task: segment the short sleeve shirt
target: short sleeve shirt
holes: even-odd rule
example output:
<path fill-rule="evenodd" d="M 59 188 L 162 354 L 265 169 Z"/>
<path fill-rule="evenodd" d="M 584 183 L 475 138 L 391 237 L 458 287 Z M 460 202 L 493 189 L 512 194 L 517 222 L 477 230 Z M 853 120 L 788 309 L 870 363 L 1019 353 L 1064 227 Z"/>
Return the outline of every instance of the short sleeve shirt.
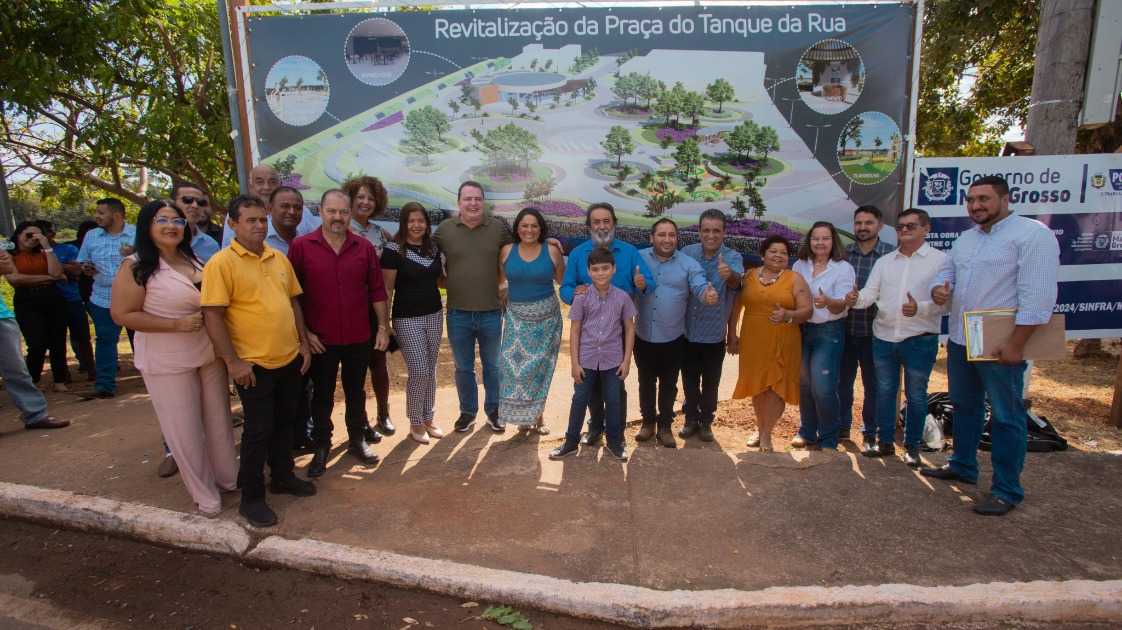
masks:
<path fill-rule="evenodd" d="M 438 312 L 443 308 L 437 282 L 443 273 L 441 255 L 434 252 L 424 253 L 417 247 L 406 243 L 404 256 L 398 243 L 390 241 L 383 251 L 381 262 L 384 269 L 396 271 L 392 311 L 392 318 L 408 318 L 419 317 Z"/>
<path fill-rule="evenodd" d="M 201 296 L 201 306 L 226 306 L 224 318 L 232 344 L 239 357 L 267 369 L 277 369 L 290 363 L 299 353 L 299 340 L 290 299 L 301 294 L 301 287 L 287 258 L 266 245 L 260 257 L 244 248 L 238 241 L 234 240 L 229 247 L 218 252 L 204 267 Z"/>
<path fill-rule="evenodd" d="M 443 221 L 437 228 L 436 239 L 446 258 L 448 306 L 451 309 L 476 312 L 498 310 L 501 306 L 498 284 L 498 270 L 499 252 L 504 244 L 511 242 L 511 234 L 505 223 L 494 217 L 485 215 L 481 223 L 472 228 L 463 224 L 458 216 Z"/>

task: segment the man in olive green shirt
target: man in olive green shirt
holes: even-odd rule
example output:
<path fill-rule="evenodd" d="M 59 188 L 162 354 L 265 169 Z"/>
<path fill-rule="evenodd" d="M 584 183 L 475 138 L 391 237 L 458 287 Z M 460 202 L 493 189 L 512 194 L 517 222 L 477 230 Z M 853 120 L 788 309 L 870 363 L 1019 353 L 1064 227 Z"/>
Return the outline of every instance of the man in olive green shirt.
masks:
<path fill-rule="evenodd" d="M 478 410 L 478 396 L 475 371 L 475 348 L 477 342 L 483 371 L 484 405 L 488 425 L 496 432 L 505 431 L 505 423 L 498 418 L 500 383 L 499 357 L 502 332 L 502 316 L 498 282 L 498 264 L 500 248 L 511 241 L 510 231 L 503 222 L 484 213 L 484 196 L 482 186 L 473 180 L 462 183 L 458 192 L 459 215 L 445 220 L 437 228 L 435 237 L 445 255 L 447 276 L 447 332 L 455 364 L 455 381 L 459 399 L 460 415 L 455 424 L 456 431 L 467 432 L 475 423 Z"/>

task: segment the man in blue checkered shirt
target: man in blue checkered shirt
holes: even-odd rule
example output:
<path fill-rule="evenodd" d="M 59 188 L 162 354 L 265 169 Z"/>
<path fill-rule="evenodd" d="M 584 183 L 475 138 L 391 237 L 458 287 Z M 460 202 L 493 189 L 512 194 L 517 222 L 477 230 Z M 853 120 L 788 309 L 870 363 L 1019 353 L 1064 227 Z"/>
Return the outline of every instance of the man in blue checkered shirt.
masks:
<path fill-rule="evenodd" d="M 864 449 L 875 449 L 877 431 L 876 416 L 876 379 L 873 358 L 873 337 L 872 324 L 878 310 L 874 305 L 863 309 L 850 309 L 845 322 L 845 343 L 839 371 L 839 393 L 841 417 L 839 439 L 848 439 L 853 421 L 854 386 L 859 366 L 861 372 L 864 394 L 862 414 Z M 846 246 L 847 260 L 855 270 L 858 290 L 864 288 L 874 264 L 881 257 L 892 252 L 895 248 L 878 237 L 884 225 L 882 211 L 874 205 L 863 205 L 856 209 L 854 215 L 854 242 Z"/>
<path fill-rule="evenodd" d="M 114 322 L 110 314 L 110 297 L 112 284 L 122 260 L 134 252 L 135 226 L 125 223 L 125 205 L 117 198 L 106 198 L 97 201 L 94 220 L 99 227 L 87 233 L 79 253 L 78 261 L 83 264 L 83 272 L 94 277 L 94 283 L 88 310 L 94 325 L 96 341 L 95 347 L 96 381 L 92 390 L 74 393 L 81 398 L 87 400 L 112 398 L 116 395 L 118 360 L 117 348 L 122 328 Z"/>

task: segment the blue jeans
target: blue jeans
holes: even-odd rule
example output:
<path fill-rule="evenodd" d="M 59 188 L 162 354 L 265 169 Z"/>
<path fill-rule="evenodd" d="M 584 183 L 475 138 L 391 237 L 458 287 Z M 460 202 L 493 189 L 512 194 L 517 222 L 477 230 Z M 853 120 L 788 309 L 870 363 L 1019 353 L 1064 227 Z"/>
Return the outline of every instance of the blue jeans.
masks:
<path fill-rule="evenodd" d="M 802 356 L 800 380 L 800 427 L 798 433 L 808 444 L 816 443 L 823 448 L 837 448 L 840 425 L 840 405 L 838 391 L 838 378 L 840 359 L 844 344 L 844 320 L 840 319 L 820 324 L 801 324 L 802 342 Z"/>
<path fill-rule="evenodd" d="M 867 438 L 875 437 L 877 432 L 877 377 L 874 365 L 873 344 L 873 337 L 856 337 L 846 333 L 843 352 L 839 369 L 840 426 L 843 431 L 852 427 L 853 419 L 854 389 L 858 368 L 860 369 L 864 393 L 862 416 L 863 423 L 862 434 Z"/>
<path fill-rule="evenodd" d="M 896 417 L 896 398 L 900 383 L 900 369 L 903 365 L 905 376 L 906 420 L 904 434 L 904 445 L 918 445 L 921 440 L 927 414 L 927 388 L 929 379 L 938 351 L 938 335 L 922 335 L 909 338 L 899 342 L 889 342 L 876 338 L 873 343 L 877 382 L 877 411 L 878 441 L 888 444 L 894 442 Z"/>
<path fill-rule="evenodd" d="M 94 325 L 96 341 L 95 348 L 95 363 L 97 372 L 94 389 L 110 393 L 115 393 L 118 367 L 118 349 L 122 327 L 113 322 L 109 309 L 91 303 L 87 306 Z"/>
<path fill-rule="evenodd" d="M 455 382 L 459 399 L 460 413 L 474 416 L 478 411 L 478 389 L 475 372 L 475 348 L 477 341 L 483 372 L 483 382 L 485 393 L 484 412 L 490 414 L 498 412 L 500 393 L 500 372 L 499 361 L 502 331 L 502 310 L 476 312 L 447 309 L 447 328 L 449 341 L 455 364 Z"/>
<path fill-rule="evenodd" d="M 599 383 L 603 399 L 607 441 L 609 445 L 622 445 L 622 423 L 620 398 L 621 382 L 616 373 L 618 367 L 605 370 L 584 369 L 585 376 L 581 384 L 574 383 L 574 389 L 567 431 L 565 435 L 567 445 L 576 445 L 579 441 L 586 411 L 591 399 L 594 386 Z"/>
<path fill-rule="evenodd" d="M 1027 433 L 1026 414 L 1022 398 L 1024 378 L 1027 363 L 1023 362 L 1013 365 L 1004 365 L 997 362 L 967 362 L 964 346 L 947 341 L 949 393 L 953 408 L 953 453 L 947 462 L 953 470 L 967 479 L 976 481 L 978 477 L 977 452 L 985 422 L 985 400 L 988 396 L 992 411 L 991 434 L 991 461 L 993 468 L 992 493 L 1015 505 L 1024 499 L 1024 491 L 1020 483 L 1027 447 Z"/>
<path fill-rule="evenodd" d="M 14 318 L 0 318 L 0 378 L 3 378 L 5 389 L 20 413 L 20 420 L 26 424 L 37 422 L 47 417 L 47 403 L 43 395 L 33 382 L 26 367 L 18 324 Z"/>

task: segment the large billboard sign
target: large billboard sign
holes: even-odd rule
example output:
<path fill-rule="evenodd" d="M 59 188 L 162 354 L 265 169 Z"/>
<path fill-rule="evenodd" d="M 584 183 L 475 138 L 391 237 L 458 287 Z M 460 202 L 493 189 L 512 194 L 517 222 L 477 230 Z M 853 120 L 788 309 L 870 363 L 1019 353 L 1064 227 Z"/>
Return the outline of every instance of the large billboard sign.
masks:
<path fill-rule="evenodd" d="M 552 218 L 577 218 L 590 201 L 611 201 L 625 222 L 639 225 L 662 213 L 689 223 L 710 206 L 749 218 L 762 207 L 768 224 L 803 229 L 817 219 L 848 227 L 855 206 L 873 202 L 893 215 L 902 202 L 915 9 L 910 3 L 815 4 L 788 5 L 470 10 L 247 17 L 252 107 L 249 124 L 255 149 L 253 161 L 271 163 L 311 198 L 356 174 L 381 177 L 398 203 L 413 199 L 431 208 L 454 209 L 458 184 L 469 179 L 483 182 L 489 204 L 499 213 L 514 212 L 530 200 Z"/>
<path fill-rule="evenodd" d="M 943 250 L 948 250 L 960 233 L 975 226 L 965 211 L 965 197 L 970 184 L 982 176 L 1001 175 L 1010 185 L 1010 209 L 1019 214 L 1039 220 L 1052 228 L 1059 242 L 1061 267 L 1056 313 L 1065 313 L 1068 338 L 1119 337 L 1122 333 L 1122 167 L 1122 154 L 990 158 L 929 158 L 916 160 L 912 194 L 912 204 L 929 212 L 932 217 L 932 229 L 928 236 L 928 244 Z"/>

